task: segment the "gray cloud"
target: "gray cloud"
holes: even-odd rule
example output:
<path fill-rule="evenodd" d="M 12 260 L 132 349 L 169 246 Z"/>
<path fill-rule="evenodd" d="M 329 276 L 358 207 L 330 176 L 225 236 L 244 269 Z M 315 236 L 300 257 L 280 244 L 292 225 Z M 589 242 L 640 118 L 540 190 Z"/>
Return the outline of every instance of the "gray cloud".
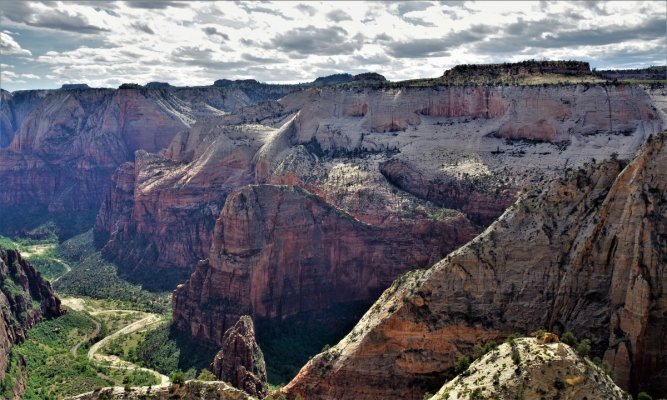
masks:
<path fill-rule="evenodd" d="M 139 9 L 165 9 L 171 7 L 176 7 L 181 8 L 188 7 L 188 2 L 170 1 L 154 1 L 132 0 L 128 0 L 124 2 L 128 7 Z"/>
<path fill-rule="evenodd" d="M 218 36 L 224 39 L 225 40 L 229 40 L 229 35 L 223 32 L 218 31 L 215 27 L 205 27 L 201 30 L 209 36 Z"/>
<path fill-rule="evenodd" d="M 147 33 L 152 35 L 156 33 L 145 23 L 140 22 L 136 22 L 131 24 L 132 27 L 137 30 L 146 33 Z"/>
<path fill-rule="evenodd" d="M 516 23 L 507 26 L 504 30 L 504 35 L 482 42 L 477 43 L 474 48 L 476 51 L 499 54 L 508 53 L 518 53 L 530 48 L 545 49 L 562 48 L 584 46 L 597 46 L 621 43 L 630 40 L 640 40 L 649 41 L 664 38 L 666 33 L 665 20 L 657 17 L 635 26 L 610 26 L 593 29 L 574 30 L 575 25 L 569 25 L 557 19 L 546 19 L 535 21 L 524 21 L 520 20 Z"/>
<path fill-rule="evenodd" d="M 284 62 L 284 60 L 277 58 L 268 58 L 255 56 L 251 54 L 247 53 L 243 53 L 241 56 L 242 59 L 260 64 L 273 64 L 280 63 Z"/>
<path fill-rule="evenodd" d="M 431 27 L 436 27 L 437 25 L 431 22 L 426 21 L 422 19 L 415 17 L 411 17 L 403 16 L 402 19 L 406 22 L 412 25 L 418 26 Z"/>
<path fill-rule="evenodd" d="M 335 22 L 340 22 L 346 20 L 352 20 L 352 18 L 349 14 L 342 10 L 337 9 L 331 11 L 326 14 L 327 19 L 328 19 Z"/>
<path fill-rule="evenodd" d="M 108 29 L 91 24 L 84 15 L 75 13 L 69 13 L 56 9 L 39 12 L 30 7 L 30 3 L 18 2 L 3 2 L 2 15 L 12 21 L 35 27 L 52 29 L 83 34 L 92 34 L 109 31 Z"/>
<path fill-rule="evenodd" d="M 295 7 L 301 12 L 310 16 L 314 16 L 317 12 L 316 8 L 306 4 L 299 4 Z"/>
<path fill-rule="evenodd" d="M 397 8 L 399 15 L 403 15 L 411 12 L 418 11 L 422 11 L 430 8 L 433 4 L 429 2 L 417 1 L 410 1 L 408 2 L 403 2 L 399 3 Z"/>
<path fill-rule="evenodd" d="M 387 44 L 389 54 L 397 58 L 441 57 L 449 55 L 449 49 L 481 40 L 489 34 L 496 31 L 495 28 L 484 25 L 474 25 L 464 31 L 452 32 L 441 38 L 434 38 L 416 39 L 404 42 L 392 42 Z"/>
<path fill-rule="evenodd" d="M 312 54 L 323 55 L 348 54 L 362 47 L 363 42 L 357 38 L 349 40 L 345 29 L 338 27 L 317 28 L 312 25 L 304 28 L 296 28 L 278 35 L 271 40 L 271 45 L 285 51 L 305 55 Z"/>

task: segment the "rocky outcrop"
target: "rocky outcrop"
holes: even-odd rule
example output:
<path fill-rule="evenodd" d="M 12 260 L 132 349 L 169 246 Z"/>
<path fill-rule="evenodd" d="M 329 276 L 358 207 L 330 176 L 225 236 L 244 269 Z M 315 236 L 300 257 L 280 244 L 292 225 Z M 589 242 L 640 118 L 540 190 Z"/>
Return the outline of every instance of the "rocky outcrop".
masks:
<path fill-rule="evenodd" d="M 27 331 L 37 323 L 46 318 L 62 315 L 63 311 L 60 306 L 60 301 L 53 291 L 50 284 L 26 261 L 21 256 L 17 251 L 0 248 L 0 393 L 13 393 L 16 399 L 20 398 L 24 378 L 19 375 L 13 376 L 11 380 L 6 380 L 5 376 L 10 358 L 11 346 L 25 340 Z M 5 387 L 8 383 L 12 387 Z M 20 365 L 23 360 L 18 360 Z M 18 369 L 22 369 L 19 364 Z"/>
<path fill-rule="evenodd" d="M 578 61 L 543 61 L 529 60 L 524 62 L 495 64 L 470 64 L 458 65 L 451 69 L 444 72 L 442 79 L 449 81 L 461 80 L 463 82 L 468 82 L 480 77 L 488 79 L 493 79 L 501 77 L 509 77 L 518 78 L 533 75 L 551 74 L 569 76 L 584 76 L 592 74 L 589 63 Z"/>
<path fill-rule="evenodd" d="M 465 371 L 442 387 L 430 400 L 499 399 L 527 399 L 554 398 L 604 400 L 626 400 L 629 396 L 621 390 L 601 368 L 578 354 L 567 344 L 555 342 L 544 342 L 536 338 L 520 338 L 503 344 L 474 362 Z"/>
<path fill-rule="evenodd" d="M 176 288 L 173 297 L 173 319 L 175 327 L 202 341 L 221 346 L 224 332 L 245 314 L 258 318 L 280 319 L 306 312 L 325 310 L 338 304 L 361 302 L 371 303 L 401 272 L 429 265 L 470 238 L 475 231 L 459 212 L 443 219 L 404 220 L 382 227 L 366 224 L 299 187 L 291 186 L 257 185 L 244 187 L 231 194 L 217 220 L 209 261 L 200 262 L 188 282 Z"/>
<path fill-rule="evenodd" d="M 192 88 L 155 88 L 91 89 L 9 92 L 2 92 L 2 136 L 0 140 L 0 152 L 0 180 L 9 183 L 0 187 L 0 207 L 25 206 L 45 206 L 50 212 L 88 210 L 98 208 L 109 186 L 109 179 L 118 165 L 132 159 L 136 150 L 156 152 L 168 146 L 175 134 L 188 128 L 198 119 L 208 116 L 220 115 L 263 100 L 279 98 L 295 88 L 259 84 L 248 88 L 235 85 L 225 88 L 210 87 Z"/>
<path fill-rule="evenodd" d="M 135 387 L 127 389 L 121 387 L 105 388 L 75 396 L 70 398 L 70 400 L 161 400 L 165 399 L 182 400 L 249 400 L 253 399 L 249 395 L 242 391 L 234 388 L 224 382 L 215 382 L 199 381 L 189 380 L 180 385 L 176 385 L 152 387 Z"/>
<path fill-rule="evenodd" d="M 558 332 L 569 330 L 592 341 L 593 354 L 602 357 L 612 367 L 614 380 L 623 388 L 634 392 L 642 390 L 664 395 L 667 391 L 667 329 L 665 298 L 667 251 L 667 132 L 652 138 L 625 169 L 622 162 L 607 162 L 569 173 L 569 177 L 529 191 L 481 235 L 428 270 L 411 274 L 396 281 L 379 299 L 347 337 L 329 351 L 314 358 L 283 391 L 291 396 L 300 395 L 307 399 L 421 398 L 424 393 L 436 391 L 452 374 L 454 362 L 458 355 L 470 353 L 474 344 L 502 337 L 512 332 L 524 332 L 544 328 Z"/>
<path fill-rule="evenodd" d="M 235 324 L 226 331 L 222 339 L 221 349 L 216 355 L 209 368 L 218 380 L 224 381 L 254 397 L 263 398 L 268 394 L 268 388 L 266 367 L 263 355 L 256 341 L 254 327 L 252 320 L 249 316 L 242 316 Z"/>
<path fill-rule="evenodd" d="M 456 177 L 443 173 L 429 175 L 428 172 L 417 168 L 409 162 L 397 160 L 390 160 L 380 164 L 380 172 L 395 186 L 420 198 L 425 199 L 441 207 L 458 210 L 464 213 L 471 220 L 483 226 L 487 226 L 499 216 L 516 200 L 517 188 L 510 186 L 499 187 L 488 177 L 482 177 L 478 179 L 468 179 Z"/>

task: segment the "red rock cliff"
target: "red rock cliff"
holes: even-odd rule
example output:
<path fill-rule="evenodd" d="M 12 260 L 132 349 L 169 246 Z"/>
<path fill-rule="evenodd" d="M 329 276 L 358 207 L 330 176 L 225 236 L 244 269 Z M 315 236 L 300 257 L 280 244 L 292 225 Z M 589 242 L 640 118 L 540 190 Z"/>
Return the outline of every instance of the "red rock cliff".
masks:
<path fill-rule="evenodd" d="M 452 367 L 457 356 L 470 353 L 474 344 L 517 331 L 526 332 L 542 328 L 559 331 L 572 330 L 577 336 L 592 338 L 594 355 L 602 356 L 612 367 L 615 381 L 626 390 L 644 390 L 663 395 L 667 392 L 667 305 L 665 289 L 667 281 L 667 133 L 663 133 L 649 141 L 633 161 L 622 170 L 620 163 L 611 162 L 573 172 L 570 177 L 528 192 L 483 234 L 430 269 L 399 279 L 380 298 L 347 337 L 329 351 L 314 358 L 284 390 L 290 396 L 300 395 L 306 399 L 418 399 L 442 385 L 453 373 Z"/>
<path fill-rule="evenodd" d="M 260 185 L 243 187 L 229 196 L 217 221 L 209 262 L 200 262 L 188 282 L 176 289 L 173 296 L 173 321 L 177 328 L 202 341 L 220 345 L 225 331 L 243 315 L 270 318 L 282 318 L 309 311 L 324 310 L 337 304 L 360 301 L 369 303 L 401 273 L 416 267 L 428 265 L 473 236 L 473 229 L 461 213 L 443 220 L 406 220 L 391 226 L 379 227 L 365 224 L 298 187 L 286 186 Z"/>

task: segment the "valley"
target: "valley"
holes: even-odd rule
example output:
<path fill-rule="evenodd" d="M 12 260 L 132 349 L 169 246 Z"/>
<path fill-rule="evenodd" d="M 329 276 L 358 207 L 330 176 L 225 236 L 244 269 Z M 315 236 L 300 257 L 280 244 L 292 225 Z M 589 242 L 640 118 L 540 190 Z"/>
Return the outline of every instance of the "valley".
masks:
<path fill-rule="evenodd" d="M 667 124 L 667 92 L 664 85 L 608 81 L 593 73 L 586 62 L 536 62 L 457 67 L 432 80 L 390 82 L 366 73 L 335 84 L 272 85 L 239 80 L 189 88 L 123 85 L 118 89 L 68 88 L 49 91 L 3 92 L 6 127 L 13 133 L 0 154 L 0 245 L 36 270 L 33 277 L 57 297 L 58 311 L 48 318 L 26 318 L 31 330 L 10 340 L 3 392 L 10 398 L 49 399 L 144 398 L 179 391 L 181 397 L 209 398 L 372 399 L 472 398 L 483 393 L 534 393 L 552 396 L 586 393 L 594 398 L 626 398 L 626 393 L 665 393 L 665 241 L 665 128 Z M 516 364 L 514 375 L 480 365 L 491 362 L 475 348 L 508 341 L 492 353 Z M 22 301 L 13 315 L 45 309 L 38 300 Z M 35 292 L 20 272 L 13 277 L 29 298 Z M 568 343 L 566 332 L 585 338 L 589 350 L 580 352 L 578 341 Z M 504 383 L 473 386 L 491 373 Z M 7 287 L 7 304 L 15 304 L 16 282 Z M 560 365 L 540 382 L 535 372 Z M 516 362 L 515 332 L 525 364 Z M 542 344 L 542 329 L 553 333 L 553 342 Z"/>

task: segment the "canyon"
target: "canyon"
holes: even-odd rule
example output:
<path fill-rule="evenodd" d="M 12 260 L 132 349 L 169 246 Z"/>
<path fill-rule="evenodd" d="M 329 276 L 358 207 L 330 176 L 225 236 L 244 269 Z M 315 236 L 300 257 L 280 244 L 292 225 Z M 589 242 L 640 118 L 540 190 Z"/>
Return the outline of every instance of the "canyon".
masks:
<path fill-rule="evenodd" d="M 513 332 L 529 332 L 543 328 L 559 332 L 567 330 L 591 340 L 593 352 L 611 366 L 613 380 L 626 390 L 665 393 L 667 378 L 665 301 L 667 230 L 667 133 L 649 136 L 646 144 L 631 162 L 609 161 L 574 170 L 562 177 L 528 191 L 482 234 L 429 269 L 402 275 L 377 301 L 348 335 L 334 347 L 312 359 L 283 390 L 290 397 L 328 399 L 339 398 L 402 398 L 419 399 L 427 392 L 437 391 L 452 375 L 456 356 L 471 353 L 474 345 L 490 340 L 499 340 Z"/>
<path fill-rule="evenodd" d="M 267 394 L 266 373 L 253 326 L 297 320 L 304 316 L 324 316 L 340 307 L 350 310 L 347 321 L 360 321 L 341 342 L 312 359 L 280 393 L 305 399 L 354 398 L 420 399 L 439 390 L 453 375 L 456 356 L 469 355 L 476 344 L 542 328 L 560 333 L 569 330 L 592 341 L 593 353 L 611 366 L 614 380 L 623 390 L 667 392 L 664 307 L 665 263 L 665 139 L 667 92 L 664 86 L 609 82 L 591 72 L 586 63 L 548 63 L 519 65 L 460 66 L 433 80 L 392 82 L 375 73 L 333 76 L 302 85 L 266 85 L 253 80 L 219 80 L 207 87 L 175 87 L 157 81 L 147 85 L 125 84 L 118 89 L 96 89 L 76 85 L 49 91 L 2 92 L 0 112 L 0 217 L 8 220 L 29 215 L 95 213 L 93 239 L 106 260 L 116 264 L 122 277 L 151 290 L 172 290 L 172 328 L 200 344 L 222 349 L 210 367 L 216 376 L 253 395 Z M 194 396 L 202 388 L 191 382 L 178 388 L 183 397 Z M 243 393 L 208 385 L 223 397 L 243 398 Z M 83 396 L 123 396 L 116 389 Z M 550 80 L 548 84 L 535 84 L 536 77 Z M 151 394 L 139 388 L 131 396 Z"/>
<path fill-rule="evenodd" d="M 43 319 L 56 317 L 63 314 L 59 299 L 54 292 L 49 282 L 43 279 L 39 273 L 26 261 L 22 258 L 18 251 L 0 247 L 0 387 L 3 395 L 10 399 L 19 399 L 23 391 L 25 375 L 29 372 L 25 370 L 25 361 L 21 359 L 11 359 L 10 354 L 12 346 L 25 340 L 28 330 Z M 5 377 L 10 370 L 10 362 L 12 368 L 13 376 Z"/>

